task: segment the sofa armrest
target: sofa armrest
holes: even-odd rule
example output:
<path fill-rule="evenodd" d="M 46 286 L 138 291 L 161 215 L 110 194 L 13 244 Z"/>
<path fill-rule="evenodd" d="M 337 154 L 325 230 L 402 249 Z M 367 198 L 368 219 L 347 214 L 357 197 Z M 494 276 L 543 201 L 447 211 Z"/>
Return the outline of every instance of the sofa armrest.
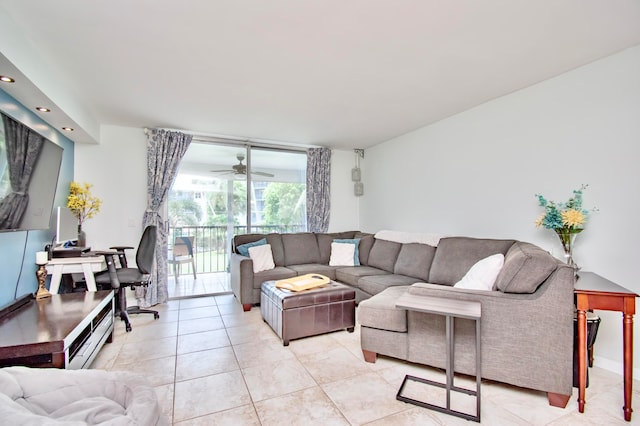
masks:
<path fill-rule="evenodd" d="M 410 294 L 480 302 L 482 307 L 481 327 L 483 360 L 483 374 L 503 382 L 565 395 L 571 394 L 572 386 L 574 294 L 574 284 L 573 269 L 561 264 L 533 294 L 522 294 L 504 293 L 500 291 L 484 291 L 461 289 L 441 285 L 417 283 L 407 289 Z M 414 312 L 408 312 L 409 329 L 419 319 Z M 545 375 L 554 376 L 554 382 L 551 386 L 541 378 Z M 525 369 L 513 367 L 517 365 L 527 365 Z"/>
<path fill-rule="evenodd" d="M 254 276 L 253 267 L 253 261 L 248 257 L 236 253 L 232 253 L 230 259 L 230 275 L 232 292 L 241 304 L 253 304 L 253 296 L 252 296 Z"/>

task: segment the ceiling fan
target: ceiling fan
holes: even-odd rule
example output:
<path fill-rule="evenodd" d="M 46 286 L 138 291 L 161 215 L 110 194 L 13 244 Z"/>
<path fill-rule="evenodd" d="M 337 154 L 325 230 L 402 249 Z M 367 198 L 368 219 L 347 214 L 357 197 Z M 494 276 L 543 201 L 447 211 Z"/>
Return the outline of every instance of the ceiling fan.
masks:
<path fill-rule="evenodd" d="M 218 173 L 230 173 L 236 175 L 247 175 L 247 166 L 243 162 L 245 159 L 245 155 L 240 153 L 235 156 L 239 162 L 239 164 L 232 165 L 231 169 L 217 170 L 211 170 L 211 172 Z M 274 177 L 274 175 L 270 173 L 260 172 L 251 172 L 251 174 L 256 175 L 268 177 Z"/>

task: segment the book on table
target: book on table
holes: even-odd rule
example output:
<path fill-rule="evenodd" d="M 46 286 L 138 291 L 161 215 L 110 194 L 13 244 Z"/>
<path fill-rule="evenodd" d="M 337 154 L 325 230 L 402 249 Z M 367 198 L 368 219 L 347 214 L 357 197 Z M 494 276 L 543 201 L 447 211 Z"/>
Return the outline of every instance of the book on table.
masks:
<path fill-rule="evenodd" d="M 301 291 L 324 286 L 330 282 L 329 278 L 323 275 L 317 274 L 308 274 L 276 281 L 276 288 L 285 289 L 292 291 Z"/>

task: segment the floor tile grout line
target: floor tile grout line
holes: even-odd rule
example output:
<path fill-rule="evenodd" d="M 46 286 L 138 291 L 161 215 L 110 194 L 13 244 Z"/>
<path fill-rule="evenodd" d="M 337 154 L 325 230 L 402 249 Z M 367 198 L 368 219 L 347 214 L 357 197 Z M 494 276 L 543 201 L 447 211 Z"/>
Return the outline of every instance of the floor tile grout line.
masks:
<path fill-rule="evenodd" d="M 294 351 L 294 357 L 303 367 L 316 384 L 319 389 L 326 397 L 330 401 L 332 405 L 340 415 L 348 424 L 353 425 L 346 416 L 344 412 L 339 408 L 337 404 L 326 391 L 309 370 L 305 364 L 301 361 L 298 355 Z M 339 345 L 348 351 L 348 349 L 339 341 L 332 339 Z M 333 383 L 332 381 L 328 383 Z"/>
<path fill-rule="evenodd" d="M 177 329 L 176 344 L 175 353 L 176 353 L 175 357 L 173 377 L 173 393 L 172 398 L 171 421 L 172 426 L 175 422 L 175 417 L 176 395 L 177 374 L 178 370 L 178 353 L 180 330 L 180 320 L 182 309 L 182 304 L 179 300 L 178 305 L 178 323 L 176 329 Z"/>
<path fill-rule="evenodd" d="M 182 382 L 197 379 L 197 378 L 188 379 L 180 381 L 177 380 L 178 346 L 178 342 L 180 334 L 179 333 L 179 323 L 178 326 L 178 334 L 176 340 L 176 350 L 174 371 L 174 375 L 173 390 L 174 388 L 172 403 L 173 404 L 172 409 L 172 414 L 171 425 L 175 424 L 175 404 L 176 394 L 175 390 L 176 384 Z M 180 320 L 180 312 L 182 311 L 181 302 L 179 302 L 178 311 L 178 324 Z M 193 417 L 194 418 L 184 419 L 180 421 L 184 421 L 191 420 L 209 415 L 210 414 L 205 414 L 205 415 Z M 214 301 L 216 309 L 220 314 L 217 302 L 214 297 Z M 184 335 L 194 334 L 198 334 L 196 333 L 188 333 Z M 229 339 L 228 334 L 226 339 Z M 199 352 L 198 350 L 193 352 Z M 203 332 L 208 332 L 206 331 L 200 331 Z M 207 306 L 212 306 L 211 304 Z M 185 309 L 190 309 L 189 307 Z M 193 353 L 192 351 L 188 353 Z M 206 375 L 202 377 L 207 377 Z M 225 330 L 226 333 L 226 327 Z"/>
<path fill-rule="evenodd" d="M 249 397 L 250 403 L 253 410 L 259 423 L 262 425 L 262 421 L 261 420 L 257 409 L 255 405 L 255 402 L 251 393 L 238 357 L 235 346 L 233 343 L 229 334 L 227 325 L 223 321 L 224 329 L 231 346 L 232 351 L 237 364 L 246 390 Z"/>

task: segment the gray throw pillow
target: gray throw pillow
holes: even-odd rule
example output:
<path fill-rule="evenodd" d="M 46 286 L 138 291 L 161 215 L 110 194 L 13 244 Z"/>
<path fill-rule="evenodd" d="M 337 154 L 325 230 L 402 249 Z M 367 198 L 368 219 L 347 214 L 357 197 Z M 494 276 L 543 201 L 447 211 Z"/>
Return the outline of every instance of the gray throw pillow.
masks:
<path fill-rule="evenodd" d="M 537 289 L 551 274 L 557 267 L 558 261 L 548 253 L 533 244 L 521 242 L 516 242 L 508 251 L 505 257 L 504 265 L 495 282 L 494 288 L 506 293 L 534 293 Z"/>

